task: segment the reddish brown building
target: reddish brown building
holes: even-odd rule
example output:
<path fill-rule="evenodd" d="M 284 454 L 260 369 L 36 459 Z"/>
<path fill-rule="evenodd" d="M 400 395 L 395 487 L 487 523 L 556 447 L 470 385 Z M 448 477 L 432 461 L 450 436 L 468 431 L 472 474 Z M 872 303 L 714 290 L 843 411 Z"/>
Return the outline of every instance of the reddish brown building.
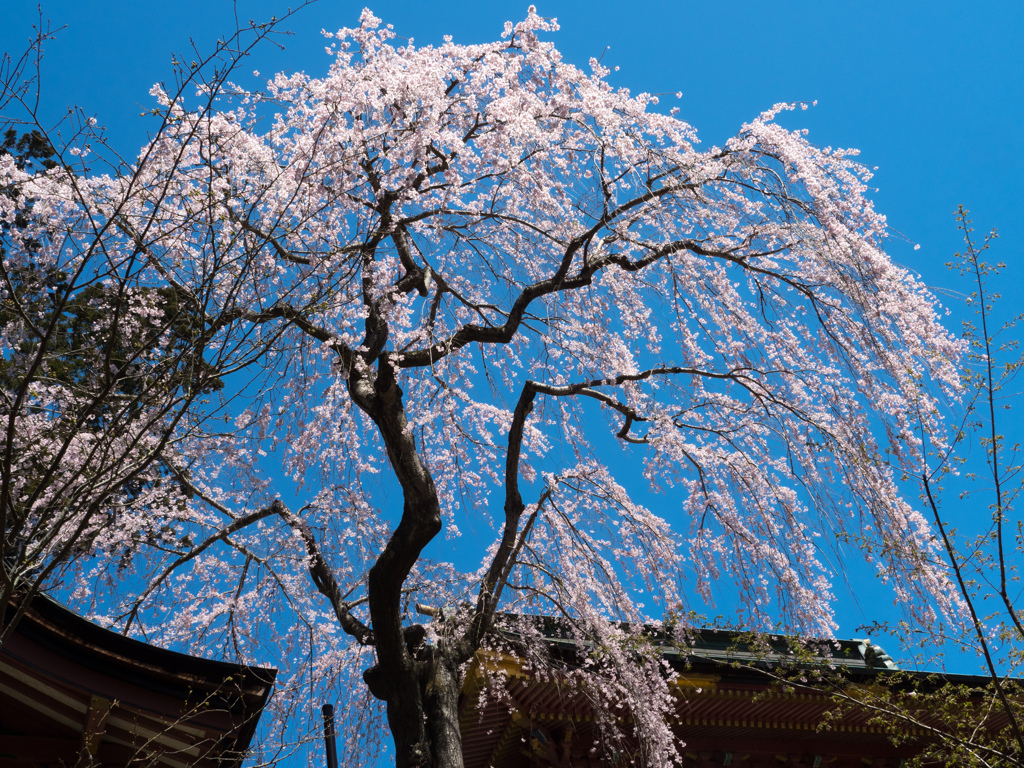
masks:
<path fill-rule="evenodd" d="M 169 768 L 234 768 L 240 766 L 273 685 L 276 671 L 201 659 L 157 648 L 99 627 L 42 595 L 36 598 L 0 652 L 0 766 L 165 766 Z"/>
<path fill-rule="evenodd" d="M 707 768 L 899 768 L 919 751 L 925 732 L 909 732 L 910 741 L 894 747 L 886 728 L 871 722 L 877 713 L 854 707 L 822 729 L 825 714 L 837 710 L 836 702 L 825 693 L 783 689 L 769 673 L 787 653 L 781 637 L 776 651 L 749 653 L 737 649 L 736 634 L 702 629 L 684 654 L 666 645 L 662 653 L 679 672 L 673 728 L 683 748 L 684 765 Z M 591 749 L 602 741 L 587 690 L 571 682 L 570 677 L 532 675 L 515 653 L 479 653 L 467 675 L 460 713 L 466 768 L 609 768 L 627 765 L 639 755 L 638 744 L 623 744 L 623 754 Z M 870 686 L 877 676 L 895 668 L 889 657 L 862 641 L 841 641 L 836 653 L 851 687 Z M 575 643 L 560 638 L 555 630 L 547 632 L 553 655 L 562 659 L 570 669 L 581 648 Z M 980 685 L 988 679 L 957 676 L 955 682 Z"/>

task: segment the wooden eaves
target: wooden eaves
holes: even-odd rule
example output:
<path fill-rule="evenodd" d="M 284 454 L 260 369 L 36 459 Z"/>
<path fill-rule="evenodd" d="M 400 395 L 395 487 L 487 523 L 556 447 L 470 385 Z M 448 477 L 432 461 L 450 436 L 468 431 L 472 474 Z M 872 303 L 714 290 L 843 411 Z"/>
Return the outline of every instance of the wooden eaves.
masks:
<path fill-rule="evenodd" d="M 837 703 L 828 693 L 778 684 L 777 670 L 793 661 L 784 636 L 756 650 L 748 650 L 735 632 L 703 628 L 693 633 L 686 649 L 666 642 L 660 652 L 678 673 L 673 685 L 677 705 L 671 726 L 682 747 L 685 765 L 700 768 L 898 768 L 919 752 L 927 733 L 914 734 L 899 747 L 892 744 L 889 730 L 874 720 L 878 714 L 851 706 L 836 718 Z M 624 768 L 642 755 L 636 742 L 621 744 L 621 760 L 614 749 L 609 753 L 588 691 L 574 682 L 568 671 L 589 651 L 585 644 L 566 638 L 556 620 L 537 618 L 556 667 L 563 663 L 566 675 L 535 673 L 515 650 L 515 633 L 506 631 L 505 651 L 480 651 L 468 669 L 459 706 L 465 768 Z M 822 663 L 837 665 L 851 686 L 870 686 L 880 676 L 897 670 L 886 654 L 865 640 L 842 640 L 833 644 L 832 658 Z M 948 681 L 981 688 L 988 682 L 987 677 L 945 676 Z"/>
<path fill-rule="evenodd" d="M 166 766 L 170 768 L 240 768 L 273 685 L 277 670 L 244 666 L 185 655 L 146 644 L 95 625 L 43 595 L 37 596 L 0 652 L 0 765 L 41 765 Z"/>

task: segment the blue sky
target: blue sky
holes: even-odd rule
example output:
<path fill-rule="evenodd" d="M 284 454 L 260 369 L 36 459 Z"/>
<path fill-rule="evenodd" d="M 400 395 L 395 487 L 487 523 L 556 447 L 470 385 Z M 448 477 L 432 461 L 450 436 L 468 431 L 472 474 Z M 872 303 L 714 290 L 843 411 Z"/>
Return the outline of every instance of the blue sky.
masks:
<path fill-rule="evenodd" d="M 721 144 L 747 120 L 780 101 L 818 101 L 814 108 L 785 116 L 786 125 L 810 129 L 809 139 L 823 145 L 860 148 L 862 162 L 877 169 L 873 199 L 905 241 L 894 239 L 890 252 L 943 294 L 959 285 L 943 265 L 961 245 L 953 217 L 958 203 L 970 208 L 978 229 L 1000 228 L 997 256 L 1010 265 L 1001 284 L 1007 311 L 1023 304 L 1024 182 L 1024 4 L 1019 1 L 795 0 L 717 2 L 692 0 L 642 2 L 539 0 L 538 13 L 557 17 L 563 29 L 553 37 L 566 59 L 583 66 L 593 56 L 618 69 L 611 82 L 637 91 L 683 95 L 679 115 L 695 126 L 705 145 Z M 54 28 L 65 27 L 47 47 L 41 73 L 43 122 L 57 123 L 70 104 L 78 105 L 107 127 L 112 147 L 131 158 L 145 141 L 150 126 L 138 113 L 152 105 L 149 89 L 155 82 L 172 78 L 171 52 L 190 58 L 192 42 L 203 52 L 234 28 L 234 18 L 265 20 L 287 7 L 271 0 L 179 0 L 169 4 L 116 0 L 52 0 L 43 3 L 42 16 Z M 426 44 L 450 33 L 458 43 L 496 40 L 505 20 L 525 17 L 526 2 L 373 2 L 373 12 L 394 26 L 398 34 Z M 267 75 L 279 70 L 302 70 L 319 76 L 329 64 L 319 30 L 355 25 L 364 2 L 322 0 L 289 19 L 284 51 L 267 44 L 252 57 L 252 67 Z M 5 0 L 0 49 L 20 54 L 40 17 L 35 0 Z M 871 588 L 857 602 L 842 594 L 841 635 L 854 635 L 856 626 L 875 617 L 869 605 L 878 597 Z"/>

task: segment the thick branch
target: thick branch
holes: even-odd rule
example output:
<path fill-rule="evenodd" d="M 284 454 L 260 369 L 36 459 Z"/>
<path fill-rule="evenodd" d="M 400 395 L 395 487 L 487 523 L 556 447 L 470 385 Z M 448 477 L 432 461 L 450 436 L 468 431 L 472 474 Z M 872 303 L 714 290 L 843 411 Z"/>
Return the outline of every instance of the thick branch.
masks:
<path fill-rule="evenodd" d="M 169 565 L 154 579 L 150 583 L 134 602 L 121 631 L 122 635 L 127 635 L 132 625 L 137 618 L 141 607 L 151 594 L 159 588 L 174 571 L 197 557 L 219 541 L 223 541 L 232 534 L 250 525 L 275 513 L 273 507 L 267 507 L 250 514 L 234 519 L 232 523 L 212 536 L 186 554 L 181 556 Z"/>
<path fill-rule="evenodd" d="M 229 509 L 194 485 L 183 474 L 172 467 L 172 471 L 188 492 L 200 498 L 223 514 L 233 518 L 229 525 L 208 538 L 201 544 L 169 565 L 146 589 L 136 600 L 121 633 L 127 634 L 143 603 L 175 570 L 194 559 L 220 540 L 227 542 L 230 535 L 272 515 L 277 515 L 301 537 L 308 553 L 310 574 L 319 592 L 328 598 L 342 628 L 362 645 L 373 645 L 373 632 L 351 612 L 357 603 L 347 602 L 343 596 L 331 569 L 320 552 L 314 534 L 306 522 L 292 512 L 280 500 L 276 500 L 266 507 L 238 518 Z"/>
<path fill-rule="evenodd" d="M 363 645 L 373 645 L 375 641 L 373 632 L 351 612 L 355 604 L 345 601 L 332 570 L 321 554 L 312 530 L 305 521 L 290 511 L 279 499 L 272 504 L 272 511 L 277 514 L 303 539 L 309 558 L 309 571 L 314 583 L 319 591 L 330 601 L 340 625 L 350 635 Z"/>
<path fill-rule="evenodd" d="M 569 244 L 558 270 L 550 277 L 532 284 L 523 289 L 508 312 L 505 323 L 500 326 L 471 324 L 463 326 L 448 337 L 425 348 L 403 352 L 397 358 L 399 367 L 407 368 L 427 366 L 471 343 L 492 344 L 508 344 L 518 331 L 532 302 L 544 296 L 590 286 L 596 273 L 613 265 L 629 272 L 639 271 L 678 252 L 687 250 L 700 255 L 728 260 L 749 269 L 789 282 L 785 277 L 752 266 L 748 260 L 727 252 L 706 249 L 696 241 L 682 240 L 664 244 L 641 258 L 631 262 L 625 255 L 611 253 L 587 262 L 573 275 L 567 275 L 568 267 L 584 241 L 577 237 Z"/>
<path fill-rule="evenodd" d="M 282 260 L 297 264 L 307 266 L 313 262 L 305 257 L 297 256 L 282 246 L 277 238 L 263 232 L 244 218 L 237 215 L 228 205 L 224 207 L 232 221 L 236 222 L 243 230 L 258 237 L 271 245 L 277 254 Z"/>
<path fill-rule="evenodd" d="M 519 471 L 523 436 L 527 417 L 532 411 L 537 390 L 534 382 L 526 381 L 514 411 L 508 439 L 505 479 L 505 521 L 501 542 L 481 586 L 473 619 L 470 626 L 460 644 L 459 655 L 468 658 L 475 652 L 490 626 L 498 598 L 496 590 L 500 578 L 505 571 L 513 550 L 521 516 L 525 508 L 519 489 Z"/>
<path fill-rule="evenodd" d="M 525 507 L 519 488 L 519 473 L 526 420 L 533 409 L 537 393 L 558 397 L 581 395 L 595 398 L 610 405 L 628 418 L 619 436 L 634 442 L 642 442 L 624 435 L 633 421 L 641 421 L 645 418 L 628 406 L 598 391 L 599 386 L 620 386 L 627 382 L 645 380 L 658 375 L 697 375 L 709 378 L 737 379 L 738 369 L 723 373 L 688 367 L 664 366 L 630 374 L 563 385 L 548 385 L 527 380 L 524 385 L 514 411 L 508 439 L 505 478 L 504 526 L 501 540 L 481 585 L 473 618 L 467 631 L 461 639 L 457 652 L 459 658 L 464 660 L 474 653 L 490 628 L 502 588 L 508 577 L 515 557 L 526 541 L 538 511 L 551 494 L 551 488 L 543 494 L 523 531 L 518 530 Z"/>

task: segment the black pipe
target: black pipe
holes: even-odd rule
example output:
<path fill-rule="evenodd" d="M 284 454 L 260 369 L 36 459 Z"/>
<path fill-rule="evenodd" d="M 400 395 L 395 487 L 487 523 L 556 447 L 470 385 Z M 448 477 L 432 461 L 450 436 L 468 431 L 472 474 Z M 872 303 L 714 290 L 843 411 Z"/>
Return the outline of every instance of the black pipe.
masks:
<path fill-rule="evenodd" d="M 334 707 L 330 704 L 326 704 L 322 706 L 322 711 L 324 726 L 324 734 L 326 753 L 326 758 L 327 768 L 337 768 L 338 765 L 336 747 L 336 736 L 334 718 Z"/>

